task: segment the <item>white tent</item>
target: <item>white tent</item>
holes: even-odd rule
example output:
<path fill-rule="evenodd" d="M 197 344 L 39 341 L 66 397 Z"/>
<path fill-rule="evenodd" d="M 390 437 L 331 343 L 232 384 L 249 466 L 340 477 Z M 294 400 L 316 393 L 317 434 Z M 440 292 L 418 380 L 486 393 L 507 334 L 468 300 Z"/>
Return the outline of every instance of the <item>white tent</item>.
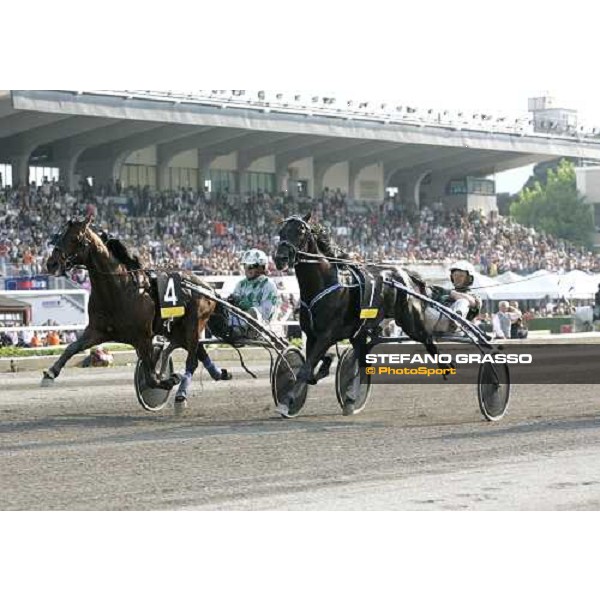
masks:
<path fill-rule="evenodd" d="M 481 274 L 477 273 L 474 278 L 474 282 L 472 287 L 473 291 L 477 293 L 483 300 L 493 300 L 493 290 L 496 289 L 497 283 L 496 278 L 491 278 Z"/>
<path fill-rule="evenodd" d="M 548 296 L 552 299 L 556 299 L 561 295 L 558 283 L 560 276 L 556 274 L 545 271 L 539 271 L 534 274 L 517 279 L 511 282 L 499 282 L 497 278 L 493 279 L 490 287 L 486 290 L 490 299 L 495 300 L 541 300 Z"/>
<path fill-rule="evenodd" d="M 494 278 L 495 282 L 504 284 L 505 283 L 514 283 L 520 281 L 524 278 L 523 276 L 518 274 L 511 271 L 508 271 Z"/>
<path fill-rule="evenodd" d="M 582 299 L 592 301 L 595 294 L 598 290 L 598 286 L 600 282 L 600 275 L 591 275 L 579 270 L 574 270 L 560 276 L 559 287 L 561 295 L 569 299 Z"/>

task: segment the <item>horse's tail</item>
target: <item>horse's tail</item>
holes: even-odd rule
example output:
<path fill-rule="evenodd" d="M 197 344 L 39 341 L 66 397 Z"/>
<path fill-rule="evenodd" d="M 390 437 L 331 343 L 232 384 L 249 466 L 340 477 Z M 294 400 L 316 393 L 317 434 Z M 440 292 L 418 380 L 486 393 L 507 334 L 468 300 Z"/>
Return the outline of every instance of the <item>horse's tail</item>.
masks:
<path fill-rule="evenodd" d="M 412 285 L 420 294 L 426 295 L 427 284 L 420 274 L 414 271 L 405 268 L 404 272 L 407 276 L 408 281 L 404 281 L 404 285 Z"/>

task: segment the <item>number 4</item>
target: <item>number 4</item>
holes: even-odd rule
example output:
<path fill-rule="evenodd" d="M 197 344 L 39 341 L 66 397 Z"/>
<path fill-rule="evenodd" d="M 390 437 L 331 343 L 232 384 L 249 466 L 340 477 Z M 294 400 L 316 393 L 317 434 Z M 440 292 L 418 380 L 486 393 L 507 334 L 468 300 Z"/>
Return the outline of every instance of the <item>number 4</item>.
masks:
<path fill-rule="evenodd" d="M 173 279 L 169 277 L 164 298 L 164 303 L 170 302 L 174 305 L 176 305 L 178 300 L 175 291 L 175 283 Z"/>

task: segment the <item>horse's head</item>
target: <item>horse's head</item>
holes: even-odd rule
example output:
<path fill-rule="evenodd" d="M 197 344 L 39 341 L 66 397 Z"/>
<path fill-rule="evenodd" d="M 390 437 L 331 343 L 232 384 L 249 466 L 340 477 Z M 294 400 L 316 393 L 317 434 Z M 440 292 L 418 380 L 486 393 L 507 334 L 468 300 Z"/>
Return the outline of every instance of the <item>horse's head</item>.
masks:
<path fill-rule="evenodd" d="M 89 217 L 84 220 L 69 220 L 62 230 L 62 231 L 55 235 L 52 241 L 54 248 L 52 253 L 46 264 L 47 270 L 51 275 L 63 275 L 77 264 L 85 264 L 90 243 L 90 239 L 88 233 L 91 217 Z"/>
<path fill-rule="evenodd" d="M 302 252 L 306 252 L 310 240 L 312 236 L 311 227 L 309 223 L 311 216 L 310 212 L 303 217 L 295 216 L 290 217 L 284 220 L 281 230 L 279 232 L 279 241 L 275 255 L 275 264 L 278 270 L 293 267 L 297 262 L 298 254 Z"/>

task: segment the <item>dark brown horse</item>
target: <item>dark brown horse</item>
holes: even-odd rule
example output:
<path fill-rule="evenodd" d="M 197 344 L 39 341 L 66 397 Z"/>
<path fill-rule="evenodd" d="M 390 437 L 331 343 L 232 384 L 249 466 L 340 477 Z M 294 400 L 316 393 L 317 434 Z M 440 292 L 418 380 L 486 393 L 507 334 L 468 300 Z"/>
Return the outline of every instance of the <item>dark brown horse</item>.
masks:
<path fill-rule="evenodd" d="M 88 306 L 89 323 L 80 338 L 68 346 L 53 366 L 43 373 L 46 381 L 58 378 L 63 367 L 72 356 L 95 345 L 110 341 L 125 343 L 133 346 L 142 362 L 148 385 L 153 388 L 170 389 L 182 381 L 176 399 L 183 406 L 191 379 L 200 359 L 214 379 L 229 379 L 228 372 L 216 368 L 199 342 L 202 333 L 216 306 L 215 300 L 184 290 L 185 315 L 172 321 L 169 331 L 162 330 L 162 321 L 157 318 L 157 301 L 147 272 L 142 269 L 138 258 L 130 256 L 125 247 L 116 240 L 105 241 L 91 228 L 89 218 L 82 221 L 70 220 L 55 240 L 55 248 L 47 263 L 47 269 L 50 274 L 62 275 L 75 265 L 82 265 L 88 270 L 91 283 L 91 293 Z M 186 372 L 183 379 L 175 373 L 162 381 L 155 372 L 156 357 L 153 348 L 153 337 L 159 333 L 167 338 L 173 348 L 182 348 L 187 351 Z M 185 278 L 197 285 L 208 287 L 205 283 L 189 273 Z"/>

